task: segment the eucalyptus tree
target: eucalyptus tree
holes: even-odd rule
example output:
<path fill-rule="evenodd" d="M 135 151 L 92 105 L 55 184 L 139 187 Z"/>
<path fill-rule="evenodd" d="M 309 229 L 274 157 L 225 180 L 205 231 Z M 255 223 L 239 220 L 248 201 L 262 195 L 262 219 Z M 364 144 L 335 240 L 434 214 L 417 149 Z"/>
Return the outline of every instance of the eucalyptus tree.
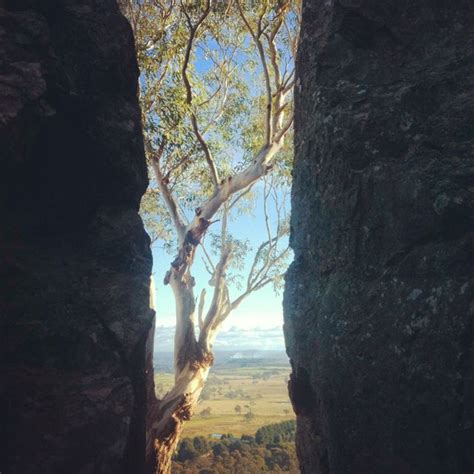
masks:
<path fill-rule="evenodd" d="M 288 222 L 285 211 L 285 197 L 291 163 L 291 139 L 293 116 L 294 59 L 300 15 L 299 3 L 295 0 L 221 1 L 148 0 L 137 3 L 131 0 L 123 0 L 123 8 L 134 29 L 141 72 L 140 92 L 147 157 L 152 175 L 151 185 L 142 202 L 142 215 L 153 240 L 161 240 L 176 253 L 164 278 L 173 291 L 176 309 L 175 358 L 175 385 L 157 404 L 153 414 L 151 439 L 157 454 L 157 472 L 170 472 L 172 454 L 177 444 L 184 422 L 190 418 L 198 401 L 214 359 L 212 348 L 223 322 L 251 294 L 270 284 L 279 287 L 286 266 Z M 251 250 L 246 239 L 238 239 L 231 230 L 236 216 L 255 204 L 256 184 L 263 182 L 263 222 L 267 238 L 254 250 L 249 272 L 243 278 L 244 262 Z M 190 272 L 199 253 L 210 276 L 209 283 L 196 281 Z M 213 289 L 206 305 L 206 285 Z M 197 299 L 194 288 L 204 286 Z"/>

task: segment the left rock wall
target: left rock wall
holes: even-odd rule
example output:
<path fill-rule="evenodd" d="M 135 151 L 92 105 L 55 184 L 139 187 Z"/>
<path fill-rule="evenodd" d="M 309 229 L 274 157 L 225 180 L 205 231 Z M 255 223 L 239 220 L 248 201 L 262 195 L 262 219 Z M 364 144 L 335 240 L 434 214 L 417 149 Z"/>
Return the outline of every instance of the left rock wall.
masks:
<path fill-rule="evenodd" d="M 0 412 L 2 428 L 0 467 L 1 473 L 140 473 L 145 471 L 146 411 L 153 398 L 151 355 L 154 314 L 149 305 L 149 277 L 152 269 L 149 242 L 138 213 L 139 202 L 148 184 L 137 95 L 138 72 L 131 29 L 113 0 L 0 0 L 0 281 L 1 363 Z"/>

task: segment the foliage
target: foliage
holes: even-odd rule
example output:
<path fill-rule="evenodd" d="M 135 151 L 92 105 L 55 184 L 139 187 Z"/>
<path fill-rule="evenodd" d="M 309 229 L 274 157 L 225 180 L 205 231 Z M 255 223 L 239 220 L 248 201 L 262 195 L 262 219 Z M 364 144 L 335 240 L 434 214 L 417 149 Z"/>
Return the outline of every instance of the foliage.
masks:
<path fill-rule="evenodd" d="M 262 444 L 278 444 L 283 441 L 285 442 L 294 441 L 295 437 L 296 427 L 296 423 L 294 420 L 290 420 L 275 424 L 264 426 L 257 430 L 255 437 L 257 443 L 261 445 Z"/>
<path fill-rule="evenodd" d="M 270 80 L 277 83 L 276 69 L 270 67 L 270 57 L 277 62 L 280 80 L 291 86 L 299 7 L 299 1 L 215 2 L 193 39 L 192 49 L 188 50 L 191 25 L 197 25 L 203 11 L 202 3 L 181 4 L 173 0 L 142 1 L 121 0 L 121 5 L 134 30 L 138 60 L 140 68 L 140 96 L 148 160 L 160 153 L 161 175 L 177 204 L 178 212 L 185 222 L 190 220 L 199 204 L 213 193 L 212 180 L 204 158 L 205 152 L 193 126 L 193 115 L 221 176 L 229 176 L 239 172 L 254 159 L 262 144 L 265 131 L 266 96 L 265 79 L 260 56 L 243 18 L 255 27 L 260 21 L 265 37 L 283 18 L 284 24 L 270 43 L 263 41 Z M 275 290 L 279 289 L 288 254 L 284 247 L 270 243 L 260 249 L 252 249 L 247 239 L 238 238 L 228 230 L 222 240 L 222 209 L 207 240 L 213 254 L 219 256 L 224 244 L 233 248 L 226 279 L 231 283 L 243 287 L 242 276 L 244 257 L 252 251 L 257 251 L 255 273 L 266 264 L 274 267 L 267 278 L 258 280 L 267 284 L 275 281 Z M 142 201 L 141 214 L 152 241 L 173 253 L 177 245 L 173 222 L 155 175 Z M 286 193 L 289 184 L 292 156 L 291 127 L 272 172 L 278 177 L 270 184 L 280 207 L 287 202 Z M 257 193 L 252 189 L 240 198 L 232 211 L 231 221 L 240 214 L 254 212 Z M 183 69 L 185 62 L 192 95 L 191 104 L 186 83 L 183 79 Z M 274 234 L 286 235 L 289 227 L 283 221 Z M 286 107 L 288 115 L 293 107 L 290 90 Z M 268 264 L 271 256 L 276 257 L 283 253 L 274 266 Z M 243 8 L 243 17 L 239 11 L 238 4 Z"/>
<path fill-rule="evenodd" d="M 255 419 L 255 414 L 250 411 L 246 413 L 245 412 L 244 417 L 245 421 L 248 422 L 253 421 L 251 420 Z"/>
<path fill-rule="evenodd" d="M 295 473 L 299 472 L 297 462 L 294 444 L 295 421 L 289 424 L 281 423 L 261 427 L 254 436 L 242 435 L 241 439 L 237 439 L 230 434 L 222 437 L 219 441 L 202 440 L 202 437 L 186 438 L 181 441 L 174 459 L 173 468 L 173 473 L 196 473 L 211 472 L 215 474 L 232 472 L 246 474 L 266 472 L 284 472 Z M 278 443 L 273 442 L 265 444 L 256 442 L 258 432 L 264 433 L 267 438 L 277 439 Z"/>
<path fill-rule="evenodd" d="M 214 443 L 212 447 L 212 450 L 214 457 L 221 456 L 221 457 L 225 456 L 228 452 L 227 446 L 223 443 Z"/>
<path fill-rule="evenodd" d="M 193 443 L 189 438 L 185 438 L 180 443 L 177 450 L 176 459 L 178 461 L 185 461 L 189 460 L 194 459 L 199 455 L 195 449 Z"/>
<path fill-rule="evenodd" d="M 200 414 L 203 417 L 209 417 L 211 414 L 211 408 L 209 407 L 207 407 L 201 411 Z"/>
<path fill-rule="evenodd" d="M 177 254 L 163 280 L 171 286 L 176 300 L 176 319 L 175 352 L 176 386 L 159 401 L 164 406 L 174 406 L 165 413 L 175 427 L 173 433 L 169 433 L 167 420 L 161 420 L 154 437 L 159 460 L 165 470 L 178 439 L 182 423 L 190 418 L 185 414 L 198 403 L 203 385 L 194 383 L 199 377 L 205 382 L 213 358 L 212 346 L 223 322 L 249 295 L 272 283 L 276 292 L 281 288 L 288 255 L 288 222 L 285 208 L 292 152 L 289 140 L 293 119 L 294 60 L 300 14 L 300 0 L 267 0 L 247 2 L 241 0 L 192 2 L 173 0 L 121 0 L 123 10 L 129 18 L 134 31 L 140 70 L 140 96 L 146 155 L 153 177 L 141 207 L 141 214 L 154 242 L 162 242 L 163 247 Z M 253 251 L 248 238 L 237 235 L 231 224 L 241 213 L 252 212 L 255 201 L 255 183 L 264 180 L 262 201 L 266 239 L 255 250 L 248 274 L 244 279 L 246 257 Z M 202 281 L 199 302 L 194 293 L 196 282 L 190 271 L 199 252 L 209 273 L 213 296 L 206 309 L 206 284 Z M 195 448 L 185 444 L 182 456 L 193 456 Z M 210 416 L 210 407 L 200 412 L 203 417 Z M 270 205 L 277 218 L 270 219 Z M 183 411 L 184 395 L 189 406 Z M 273 169 L 272 178 L 266 177 Z"/>
<path fill-rule="evenodd" d="M 204 454 L 208 452 L 210 448 L 210 446 L 206 438 L 202 436 L 197 436 L 193 438 L 193 446 L 197 453 L 202 454 Z"/>

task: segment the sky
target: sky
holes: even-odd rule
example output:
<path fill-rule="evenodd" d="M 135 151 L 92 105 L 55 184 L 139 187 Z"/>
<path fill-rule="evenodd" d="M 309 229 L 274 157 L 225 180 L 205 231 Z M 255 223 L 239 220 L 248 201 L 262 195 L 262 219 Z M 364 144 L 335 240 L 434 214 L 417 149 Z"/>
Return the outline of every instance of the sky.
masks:
<path fill-rule="evenodd" d="M 234 311 L 230 315 L 223 325 L 214 345 L 214 349 L 253 349 L 284 350 L 282 302 L 282 292 L 276 294 L 271 284 L 252 294 Z M 171 287 L 163 285 L 163 278 L 175 256 L 162 248 L 158 242 L 153 247 L 154 266 L 153 271 L 156 289 L 157 314 L 156 325 L 156 351 L 172 350 L 175 321 L 175 305 Z M 258 183 L 253 187 L 256 194 L 254 213 L 250 215 L 246 214 L 239 216 L 230 226 L 230 231 L 238 238 L 248 239 L 254 251 L 245 256 L 243 274 L 248 275 L 255 251 L 261 243 L 268 239 L 263 210 L 263 183 Z M 210 278 L 201 260 L 202 250 L 198 250 L 191 272 L 196 281 L 195 293 L 197 297 L 205 285 L 207 290 L 207 304 L 212 298 L 212 288 L 206 284 Z M 198 74 L 205 74 L 213 64 L 201 48 L 195 47 L 194 66 Z M 258 67 L 251 77 L 244 72 L 242 76 L 248 84 L 250 93 L 257 92 L 257 85 L 262 81 L 261 72 Z M 229 284 L 231 299 L 233 300 L 241 293 L 235 285 Z M 276 214 L 273 209 L 269 209 L 271 225 L 276 223 Z M 218 45 L 211 39 L 207 39 L 207 49 L 215 49 Z M 242 155 L 242 150 L 233 150 L 232 155 L 238 162 Z M 235 55 L 233 61 L 244 61 L 246 57 L 239 53 Z M 284 198 L 289 212 L 289 197 Z M 292 257 L 290 253 L 288 263 Z M 208 252 L 210 246 L 206 245 Z"/>
<path fill-rule="evenodd" d="M 234 311 L 230 315 L 223 325 L 214 345 L 214 349 L 240 350 L 238 349 L 284 350 L 283 330 L 282 291 L 277 295 L 271 284 L 252 294 Z M 153 272 L 156 289 L 157 314 L 156 325 L 156 350 L 161 351 L 172 350 L 172 345 L 175 322 L 175 306 L 173 294 L 171 288 L 163 284 L 163 278 L 174 256 L 163 249 L 158 242 L 153 248 L 154 265 Z M 243 214 L 230 224 L 230 230 L 240 238 L 245 237 L 249 240 L 253 250 L 246 256 L 244 264 L 244 274 L 248 274 L 255 250 L 267 237 L 263 215 L 263 185 L 259 184 L 255 188 L 256 197 L 253 215 Z M 199 295 L 202 288 L 206 285 L 207 293 L 207 302 L 211 300 L 212 288 L 207 285 L 209 276 L 202 262 L 201 255 L 198 251 L 192 270 L 192 274 L 196 279 L 195 295 Z M 236 286 L 231 284 L 230 289 L 231 297 L 235 298 L 241 293 Z M 276 213 L 269 207 L 270 224 L 276 225 Z M 288 261 L 292 261 L 290 255 Z"/>

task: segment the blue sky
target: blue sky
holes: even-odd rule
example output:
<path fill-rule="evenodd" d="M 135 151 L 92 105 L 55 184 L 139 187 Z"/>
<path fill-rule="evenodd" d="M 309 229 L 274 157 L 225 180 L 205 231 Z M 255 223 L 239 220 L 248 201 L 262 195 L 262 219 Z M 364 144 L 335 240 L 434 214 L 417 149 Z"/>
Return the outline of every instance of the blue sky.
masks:
<path fill-rule="evenodd" d="M 271 284 L 252 294 L 234 311 L 230 315 L 224 324 L 214 346 L 217 349 L 277 349 L 284 350 L 282 327 L 283 322 L 282 309 L 282 293 L 276 294 Z M 154 265 L 153 272 L 156 288 L 157 313 L 156 350 L 171 350 L 175 323 L 175 304 L 171 288 L 163 284 L 163 278 L 174 256 L 163 249 L 158 242 L 153 248 Z M 249 240 L 254 252 L 249 252 L 244 261 L 243 275 L 248 275 L 255 251 L 261 243 L 268 239 L 263 210 L 263 183 L 257 183 L 254 187 L 257 196 L 253 214 L 240 215 L 229 227 L 232 234 L 239 238 L 244 238 Z M 199 248 L 191 272 L 196 281 L 195 293 L 197 297 L 205 285 L 207 292 L 207 303 L 212 298 L 212 288 L 207 285 L 209 276 L 201 259 L 202 252 Z M 217 51 L 217 43 L 212 39 L 206 39 L 207 43 L 195 48 L 193 62 L 197 73 L 204 75 L 213 64 L 201 48 Z M 250 73 L 244 67 L 240 72 L 248 87 L 251 95 L 258 95 L 257 86 L 262 85 L 261 68 L 257 65 L 257 70 Z M 232 61 L 242 64 L 248 59 L 243 52 L 239 52 Z M 244 150 L 232 149 L 232 155 L 236 162 L 240 161 Z M 231 300 L 235 299 L 241 292 L 234 285 L 230 284 Z M 269 210 L 270 221 L 275 225 L 276 215 L 274 210 Z M 210 246 L 206 245 L 208 252 Z M 289 212 L 289 201 L 287 207 Z"/>
<path fill-rule="evenodd" d="M 214 345 L 215 349 L 279 349 L 284 350 L 284 345 L 282 329 L 283 320 L 282 311 L 282 292 L 276 295 L 273 286 L 269 285 L 264 288 L 252 294 L 228 317 Z M 163 278 L 174 256 L 168 253 L 157 244 L 153 248 L 154 265 L 153 272 L 156 288 L 157 313 L 156 350 L 172 350 L 172 336 L 175 324 L 174 299 L 171 287 L 163 285 Z M 267 237 L 264 223 L 262 190 L 263 186 L 259 184 L 256 189 L 257 198 L 253 215 L 243 214 L 230 224 L 230 230 L 240 238 L 245 237 L 249 240 L 254 251 Z M 208 294 L 207 300 L 210 301 L 212 289 L 206 284 L 209 278 L 201 259 L 201 250 L 199 250 L 192 271 L 196 281 L 195 294 L 199 295 L 202 288 L 206 286 Z M 244 274 L 248 274 L 253 258 L 254 252 L 250 252 L 245 259 L 244 268 Z M 230 293 L 234 298 L 241 293 L 234 285 L 230 285 Z M 270 223 L 276 224 L 276 214 L 269 208 Z"/>

